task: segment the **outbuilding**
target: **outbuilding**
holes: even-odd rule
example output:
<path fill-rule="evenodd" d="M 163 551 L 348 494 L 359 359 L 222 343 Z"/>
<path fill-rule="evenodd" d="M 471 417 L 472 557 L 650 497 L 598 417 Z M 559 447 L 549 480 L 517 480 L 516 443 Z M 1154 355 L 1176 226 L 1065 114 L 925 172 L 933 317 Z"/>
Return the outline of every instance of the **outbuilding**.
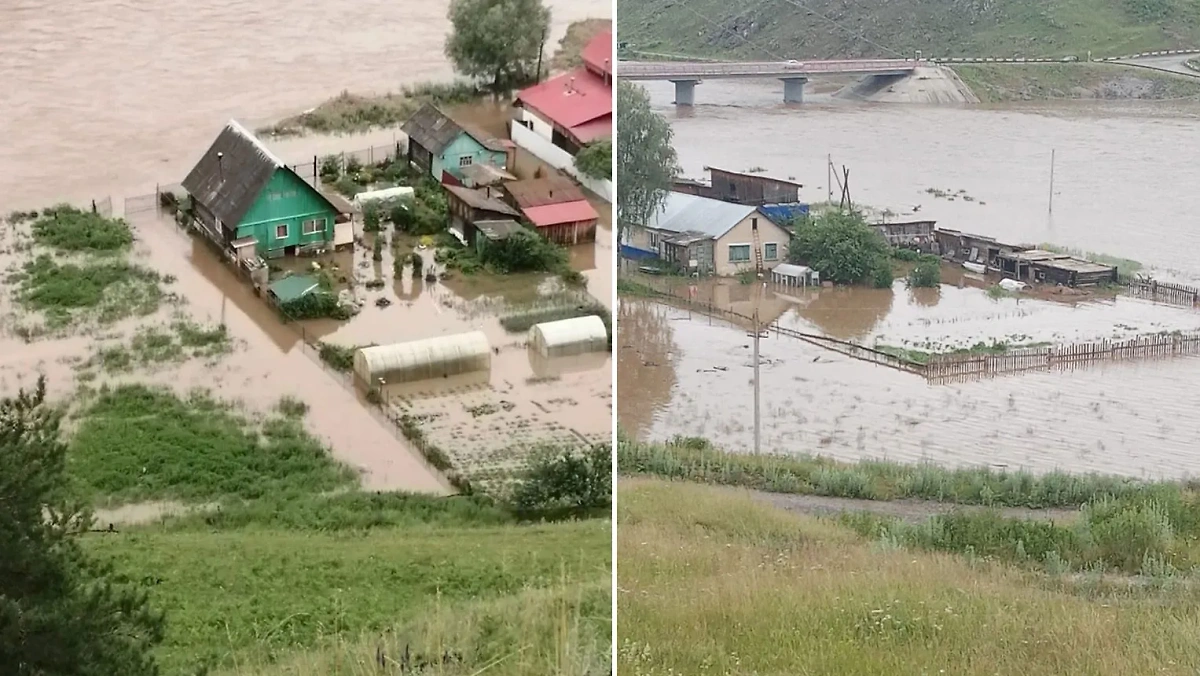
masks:
<path fill-rule="evenodd" d="M 400 383 L 445 377 L 490 370 L 492 350 L 486 335 L 480 331 L 476 331 L 399 343 L 361 348 L 354 354 L 354 369 L 357 376 L 367 385 Z"/>
<path fill-rule="evenodd" d="M 585 316 L 537 324 L 530 328 L 529 344 L 544 357 L 556 357 L 576 355 L 598 351 L 607 351 L 609 343 L 607 328 L 601 318 L 595 315 Z"/>

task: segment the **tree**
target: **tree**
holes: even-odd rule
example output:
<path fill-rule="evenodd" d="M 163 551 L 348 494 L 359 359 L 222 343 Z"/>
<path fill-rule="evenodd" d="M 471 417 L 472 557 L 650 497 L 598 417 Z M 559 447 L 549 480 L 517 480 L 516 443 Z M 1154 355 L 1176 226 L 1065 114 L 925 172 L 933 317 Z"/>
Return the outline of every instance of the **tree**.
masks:
<path fill-rule="evenodd" d="M 77 540 L 91 526 L 91 513 L 81 505 L 72 504 L 63 488 L 69 483 L 66 476 L 66 448 L 60 437 L 61 412 L 45 404 L 45 380 L 40 378 L 33 392 L 21 391 L 15 397 L 0 399 L 0 625 L 0 664 L 16 676 L 99 676 L 113 674 L 148 676 L 158 672 L 149 650 L 163 639 L 163 616 L 150 609 L 145 593 L 118 583 L 110 566 L 86 555 Z"/>
<path fill-rule="evenodd" d="M 668 122 L 651 109 L 648 96 L 643 88 L 618 78 L 617 114 L 619 132 L 617 142 L 617 177 L 620 188 L 617 192 L 617 217 L 620 236 L 628 223 L 646 223 L 663 204 L 674 178 L 679 172 L 676 153 L 671 144 L 673 132 Z"/>
<path fill-rule="evenodd" d="M 610 139 L 602 139 L 586 146 L 579 151 L 575 157 L 574 162 L 576 169 L 585 175 L 600 180 L 612 180 L 612 148 Z"/>
<path fill-rule="evenodd" d="M 841 284 L 870 283 L 877 287 L 891 286 L 892 278 L 889 246 L 884 238 L 869 225 L 859 212 L 832 209 L 824 212 L 814 218 L 802 218 L 795 226 L 795 238 L 789 247 L 790 262 L 807 264 L 819 273 L 822 279 Z"/>
<path fill-rule="evenodd" d="M 550 25 L 550 11 L 541 0 L 452 0 L 447 14 L 453 28 L 445 43 L 444 52 L 460 74 L 489 83 L 494 93 L 506 92 L 536 80 L 544 41 Z"/>
<path fill-rule="evenodd" d="M 940 275 L 941 267 L 940 259 L 936 256 L 930 255 L 924 255 L 919 258 L 917 263 L 909 273 L 907 279 L 908 286 L 916 288 L 938 288 L 941 283 Z"/>

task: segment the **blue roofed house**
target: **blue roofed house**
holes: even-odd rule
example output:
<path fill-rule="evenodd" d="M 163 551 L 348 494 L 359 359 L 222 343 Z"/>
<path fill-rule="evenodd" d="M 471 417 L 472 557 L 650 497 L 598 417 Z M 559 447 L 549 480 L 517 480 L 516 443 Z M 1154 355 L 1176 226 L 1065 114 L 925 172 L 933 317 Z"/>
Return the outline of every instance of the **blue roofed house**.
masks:
<path fill-rule="evenodd" d="M 451 182 L 463 183 L 466 178 L 464 168 L 482 165 L 505 171 L 508 160 L 508 149 L 502 141 L 476 128 L 458 123 L 432 104 L 425 104 L 404 123 L 402 130 L 408 137 L 408 158 L 411 163 L 427 172 L 439 182 L 446 182 L 446 174 L 454 178 Z"/>
<path fill-rule="evenodd" d="M 702 275 L 732 276 L 754 267 L 753 232 L 757 227 L 764 268 L 769 269 L 786 260 L 791 234 L 757 206 L 737 204 L 680 192 L 670 191 L 660 209 L 644 224 L 627 224 L 621 243 L 622 253 L 628 257 L 637 257 L 637 252 L 647 255 L 652 253 L 661 259 Z"/>

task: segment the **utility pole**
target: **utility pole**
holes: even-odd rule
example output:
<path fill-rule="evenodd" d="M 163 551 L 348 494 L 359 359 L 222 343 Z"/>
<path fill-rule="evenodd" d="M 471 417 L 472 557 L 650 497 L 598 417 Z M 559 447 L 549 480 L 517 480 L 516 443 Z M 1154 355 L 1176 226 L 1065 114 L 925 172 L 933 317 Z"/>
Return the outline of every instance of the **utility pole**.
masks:
<path fill-rule="evenodd" d="M 1049 184 L 1050 188 L 1049 190 L 1048 213 L 1052 213 L 1053 208 L 1054 186 L 1055 158 L 1056 150 L 1052 149 L 1051 161 L 1050 178 Z"/>
<path fill-rule="evenodd" d="M 831 154 L 827 154 L 827 203 L 832 203 L 832 198 L 833 168 L 831 157 Z"/>
<path fill-rule="evenodd" d="M 537 66 L 537 73 L 536 82 L 541 82 L 542 69 L 544 49 L 546 38 L 546 31 L 544 28 L 539 45 L 539 50 Z"/>
<path fill-rule="evenodd" d="M 758 455 L 761 451 L 760 362 L 760 343 L 762 332 L 760 321 L 759 308 L 761 297 L 765 289 L 766 284 L 763 273 L 759 270 L 756 281 L 756 289 L 752 321 L 753 335 L 753 387 L 754 427 L 754 453 Z"/>

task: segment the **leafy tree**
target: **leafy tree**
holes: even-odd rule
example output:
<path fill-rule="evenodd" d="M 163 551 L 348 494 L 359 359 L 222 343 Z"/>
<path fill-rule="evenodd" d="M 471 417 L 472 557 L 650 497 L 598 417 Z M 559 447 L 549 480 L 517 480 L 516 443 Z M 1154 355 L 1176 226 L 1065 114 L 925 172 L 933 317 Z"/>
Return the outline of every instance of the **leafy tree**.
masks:
<path fill-rule="evenodd" d="M 868 224 L 860 213 L 852 211 L 828 210 L 813 218 L 802 218 L 795 226 L 795 238 L 789 247 L 789 259 L 795 263 L 805 263 L 821 274 L 821 279 L 840 284 L 870 283 L 880 288 L 892 285 L 892 277 L 889 247 L 885 239 Z"/>
<path fill-rule="evenodd" d="M 460 74 L 489 83 L 494 92 L 506 92 L 535 80 L 544 40 L 550 25 L 550 11 L 541 0 L 451 0 L 448 16 L 453 28 L 444 45 L 445 53 Z"/>
<path fill-rule="evenodd" d="M 596 179 L 611 180 L 612 176 L 612 148 L 610 139 L 604 139 L 588 145 L 579 151 L 574 160 L 575 167 L 585 175 Z"/>
<path fill-rule="evenodd" d="M 551 271 L 556 270 L 566 265 L 568 258 L 566 251 L 555 244 L 546 240 L 527 227 L 512 233 L 505 239 L 490 244 L 484 248 L 480 258 L 482 263 L 503 274 L 525 272 Z"/>
<path fill-rule="evenodd" d="M 676 153 L 671 144 L 673 132 L 666 119 L 652 111 L 647 93 L 640 86 L 618 79 L 617 108 L 619 134 L 617 141 L 617 174 L 620 188 L 617 192 L 617 213 L 620 235 L 628 223 L 645 223 L 664 203 L 672 181 L 679 171 Z"/>
<path fill-rule="evenodd" d="M 21 391 L 15 397 L 0 399 L 0 551 L 0 664 L 5 674 L 20 676 L 148 676 L 158 672 L 149 650 L 163 638 L 163 616 L 150 608 L 145 593 L 120 584 L 109 566 L 86 555 L 76 540 L 91 525 L 91 512 L 67 499 L 62 487 L 68 483 L 65 470 L 66 448 L 60 437 L 61 412 L 45 404 L 45 380 L 40 378 L 33 392 Z"/>

